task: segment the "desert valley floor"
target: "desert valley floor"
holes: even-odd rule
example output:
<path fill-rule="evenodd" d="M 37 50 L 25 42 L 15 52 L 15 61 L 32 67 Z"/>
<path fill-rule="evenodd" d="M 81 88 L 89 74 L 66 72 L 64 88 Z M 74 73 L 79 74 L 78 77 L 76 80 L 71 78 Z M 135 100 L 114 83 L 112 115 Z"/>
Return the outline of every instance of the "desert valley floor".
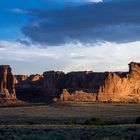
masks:
<path fill-rule="evenodd" d="M 0 140 L 95 140 L 140 140 L 140 69 L 140 63 L 132 62 L 129 65 L 129 72 L 105 72 L 101 73 L 89 71 L 64 73 L 56 71 L 48 71 L 43 73 L 43 75 L 35 74 L 29 76 L 23 75 L 13 75 L 9 65 L 1 65 L 0 68 Z"/>
<path fill-rule="evenodd" d="M 64 124 L 72 120 L 73 121 L 79 121 L 83 122 L 87 119 L 93 117 L 97 117 L 101 118 L 105 121 L 112 123 L 124 124 L 135 123 L 135 119 L 140 116 L 140 104 L 136 104 L 112 103 L 83 103 L 63 102 L 59 102 L 57 103 L 53 103 L 48 105 L 44 104 L 36 104 L 20 106 L 15 106 L 11 107 L 11 106 L 7 107 L 7 106 L 0 107 L 0 124 Z"/>
<path fill-rule="evenodd" d="M 0 139 L 6 140 L 17 139 L 17 138 L 23 140 L 29 139 L 58 140 L 65 140 L 78 139 L 76 140 L 84 139 L 82 140 L 91 139 L 107 139 L 116 140 L 121 138 L 123 140 L 128 140 L 130 139 L 139 140 L 140 136 L 140 124 L 135 124 L 136 118 L 140 116 L 140 104 L 136 104 L 114 103 L 93 103 L 87 102 L 85 103 L 81 102 L 77 103 L 69 102 L 56 102 L 48 105 L 44 104 L 33 104 L 17 106 L 4 106 L 4 105 L 0 107 Z M 84 122 L 93 117 L 101 118 L 107 125 L 101 126 L 94 126 L 84 125 Z"/>

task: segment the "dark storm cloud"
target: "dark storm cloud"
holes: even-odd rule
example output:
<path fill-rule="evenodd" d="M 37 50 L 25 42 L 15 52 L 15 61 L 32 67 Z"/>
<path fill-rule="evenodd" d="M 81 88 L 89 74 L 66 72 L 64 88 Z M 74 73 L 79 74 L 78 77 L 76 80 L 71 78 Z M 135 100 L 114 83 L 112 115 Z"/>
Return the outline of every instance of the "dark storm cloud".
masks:
<path fill-rule="evenodd" d="M 30 42 L 29 42 L 26 40 L 17 39 L 16 41 L 21 44 L 25 46 L 31 46 Z"/>
<path fill-rule="evenodd" d="M 77 40 L 81 42 L 87 43 L 95 42 L 99 40 L 104 41 L 117 42 L 124 42 L 135 41 L 140 39 L 140 0 L 111 0 L 113 1 L 98 3 L 88 3 L 84 5 L 78 6 L 72 6 L 57 10 L 35 9 L 29 11 L 29 14 L 33 16 L 33 19 L 29 21 L 29 23 L 25 25 L 22 29 L 23 34 L 30 38 L 32 42 L 43 43 L 49 45 L 57 45 L 66 43 L 70 41 Z"/>

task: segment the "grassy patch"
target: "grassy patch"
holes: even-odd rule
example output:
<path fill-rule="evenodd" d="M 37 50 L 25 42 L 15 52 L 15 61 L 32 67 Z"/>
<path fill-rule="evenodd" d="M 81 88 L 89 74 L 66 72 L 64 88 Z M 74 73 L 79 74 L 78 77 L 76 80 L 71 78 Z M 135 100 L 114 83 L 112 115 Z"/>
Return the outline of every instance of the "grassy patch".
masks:
<path fill-rule="evenodd" d="M 69 120 L 65 122 L 65 125 L 75 125 L 79 123 L 74 120 Z"/>
<path fill-rule="evenodd" d="M 105 125 L 105 123 L 102 119 L 94 117 L 92 117 L 92 118 L 85 121 L 84 124 L 85 125 L 90 125 L 101 126 Z"/>

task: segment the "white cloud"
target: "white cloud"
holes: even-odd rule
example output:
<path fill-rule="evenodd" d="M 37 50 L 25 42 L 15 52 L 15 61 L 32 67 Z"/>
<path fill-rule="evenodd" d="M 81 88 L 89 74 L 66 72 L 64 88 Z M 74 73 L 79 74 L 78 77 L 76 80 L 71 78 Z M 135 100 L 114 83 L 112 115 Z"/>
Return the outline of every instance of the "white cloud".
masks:
<path fill-rule="evenodd" d="M 103 0 L 87 0 L 90 2 L 103 2 Z"/>
<path fill-rule="evenodd" d="M 10 64 L 12 67 L 15 74 L 25 74 L 38 73 L 42 73 L 47 70 L 52 70 L 73 71 L 89 70 L 98 71 L 125 71 L 129 70 L 127 64 L 131 61 L 135 61 L 140 62 L 140 54 L 139 56 L 140 48 L 140 41 L 136 42 L 129 43 L 123 44 L 110 43 L 108 42 L 97 44 L 93 46 L 90 44 L 81 44 L 80 42 L 76 44 L 69 44 L 62 46 L 57 47 L 57 46 L 50 47 L 36 46 L 32 45 L 31 47 L 26 47 L 14 42 L 0 41 L 0 54 L 0 64 Z"/>
<path fill-rule="evenodd" d="M 0 40 L 0 48 L 4 50 L 16 48 L 20 47 L 18 46 L 20 45 L 14 42 L 10 42 L 2 40 Z"/>
<path fill-rule="evenodd" d="M 77 3 L 82 3 L 89 2 L 93 2 L 98 3 L 99 2 L 103 2 L 103 0 L 66 0 L 62 2 L 64 2 Z M 55 0 L 52 2 L 56 1 L 54 2 L 59 2 Z"/>

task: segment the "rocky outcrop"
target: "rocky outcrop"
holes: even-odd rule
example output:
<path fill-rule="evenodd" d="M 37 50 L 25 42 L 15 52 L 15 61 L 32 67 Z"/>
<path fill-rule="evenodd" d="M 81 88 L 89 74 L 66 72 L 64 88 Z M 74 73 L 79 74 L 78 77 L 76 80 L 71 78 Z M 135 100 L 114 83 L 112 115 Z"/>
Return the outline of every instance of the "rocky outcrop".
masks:
<path fill-rule="evenodd" d="M 90 101 L 97 100 L 95 101 L 119 102 L 140 102 L 140 63 L 132 62 L 129 65 L 129 71 L 127 72 L 108 72 L 102 73 L 88 72 L 80 72 L 70 73 L 66 75 L 66 80 L 64 83 L 64 87 L 65 89 L 61 92 L 60 99 L 63 100 L 84 100 L 87 101 L 87 98 Z M 88 98 L 84 95 L 94 95 L 94 97 L 92 96 L 88 96 Z M 81 95 L 82 96 L 84 97 L 81 99 Z M 68 92 L 68 91 L 72 91 L 73 92 Z M 94 99 L 91 98 L 93 97 Z"/>
<path fill-rule="evenodd" d="M 44 72 L 43 75 L 43 87 L 44 93 L 53 98 L 54 97 L 55 97 L 60 94 L 60 92 L 64 83 L 63 84 L 64 74 L 63 72 L 56 71 L 58 72 L 52 71 L 48 71 L 50 72 Z"/>
<path fill-rule="evenodd" d="M 64 75 L 63 84 L 63 89 L 66 88 L 64 89 L 69 89 L 69 91 L 73 92 L 77 90 L 83 90 L 84 92 L 91 93 L 98 93 L 100 86 L 101 85 L 103 84 L 106 77 L 106 73 L 95 72 L 89 71 L 85 71 L 81 72 L 71 72 Z"/>
<path fill-rule="evenodd" d="M 108 75 L 104 83 L 105 84 L 101 86 L 98 95 L 98 99 L 101 101 L 114 101 L 131 102 L 140 102 L 140 63 L 135 63 L 133 62 L 129 64 L 129 72 L 126 76 L 122 77 L 121 77 L 115 73 L 108 73 Z"/>
<path fill-rule="evenodd" d="M 19 84 L 28 79 L 28 75 L 14 75 L 14 82 L 15 84 Z"/>
<path fill-rule="evenodd" d="M 72 72 L 65 74 L 62 81 L 63 81 L 62 88 L 61 86 L 62 91 L 60 95 L 60 100 L 64 100 L 79 101 L 96 101 L 97 99 L 97 93 L 99 92 L 100 86 L 101 85 L 103 84 L 107 75 L 106 73 L 101 73 L 89 71 L 84 71 L 82 72 Z"/>
<path fill-rule="evenodd" d="M 16 97 L 14 96 L 16 95 L 11 93 L 15 93 L 14 88 L 14 82 L 16 84 L 16 88 L 17 96 L 19 99 L 24 100 L 29 102 L 38 101 L 36 102 L 52 100 L 58 101 L 56 100 L 69 101 L 104 101 L 129 102 L 140 102 L 140 63 L 131 62 L 129 65 L 129 71 L 127 72 L 97 72 L 87 71 L 75 72 L 65 73 L 57 71 L 49 71 L 45 72 L 41 75 L 37 74 L 28 76 L 26 75 L 15 75 L 14 77 L 14 81 L 13 83 L 13 79 L 9 80 L 12 74 L 11 75 L 11 70 L 9 66 L 5 66 L 1 67 L 1 97 L 4 96 L 7 98 Z M 6 87 L 5 85 L 6 82 Z"/>
<path fill-rule="evenodd" d="M 18 81 L 15 85 L 17 94 L 17 98 L 24 101 L 29 102 L 40 102 L 43 100 L 40 98 L 43 98 L 42 89 L 43 91 L 43 79 L 42 75 L 38 74 L 33 74 L 35 75 L 26 76 L 28 75 L 20 75 L 16 76 L 18 80 Z"/>
<path fill-rule="evenodd" d="M 9 65 L 0 65 L 0 101 L 7 100 L 12 100 L 16 99 L 16 94 L 14 86 L 14 77 L 11 72 L 11 69 Z"/>
<path fill-rule="evenodd" d="M 68 89 L 63 89 L 61 94 L 60 95 L 60 100 L 65 101 L 79 101 L 77 102 L 81 101 L 85 101 L 83 102 L 88 101 L 96 101 L 97 99 L 97 95 L 92 93 L 88 93 L 81 90 L 77 91 L 79 90 L 77 90 L 71 93 L 66 90 Z"/>
<path fill-rule="evenodd" d="M 39 74 L 34 74 L 36 75 L 30 75 L 29 79 L 31 80 L 29 81 L 35 82 L 40 80 L 44 77 L 43 76 Z"/>
<path fill-rule="evenodd" d="M 43 77 L 43 86 L 44 94 L 48 95 L 48 96 L 53 98 L 56 97 L 60 98 L 61 101 L 64 98 L 58 97 L 62 95 L 63 97 L 63 93 L 65 94 L 65 92 L 63 92 L 63 89 L 67 90 L 68 91 L 70 95 L 66 100 L 74 100 L 74 97 L 76 101 L 80 100 L 83 101 L 89 99 L 87 100 L 93 101 L 97 97 L 93 97 L 99 90 L 100 85 L 103 84 L 104 81 L 106 76 L 106 73 L 95 73 L 91 71 L 75 72 L 71 72 L 66 74 L 62 72 L 48 71 L 50 72 L 44 72 Z M 82 98 L 83 95 L 83 100 Z M 78 98 L 79 96 L 79 100 Z M 91 96 L 91 100 L 90 98 Z"/>

